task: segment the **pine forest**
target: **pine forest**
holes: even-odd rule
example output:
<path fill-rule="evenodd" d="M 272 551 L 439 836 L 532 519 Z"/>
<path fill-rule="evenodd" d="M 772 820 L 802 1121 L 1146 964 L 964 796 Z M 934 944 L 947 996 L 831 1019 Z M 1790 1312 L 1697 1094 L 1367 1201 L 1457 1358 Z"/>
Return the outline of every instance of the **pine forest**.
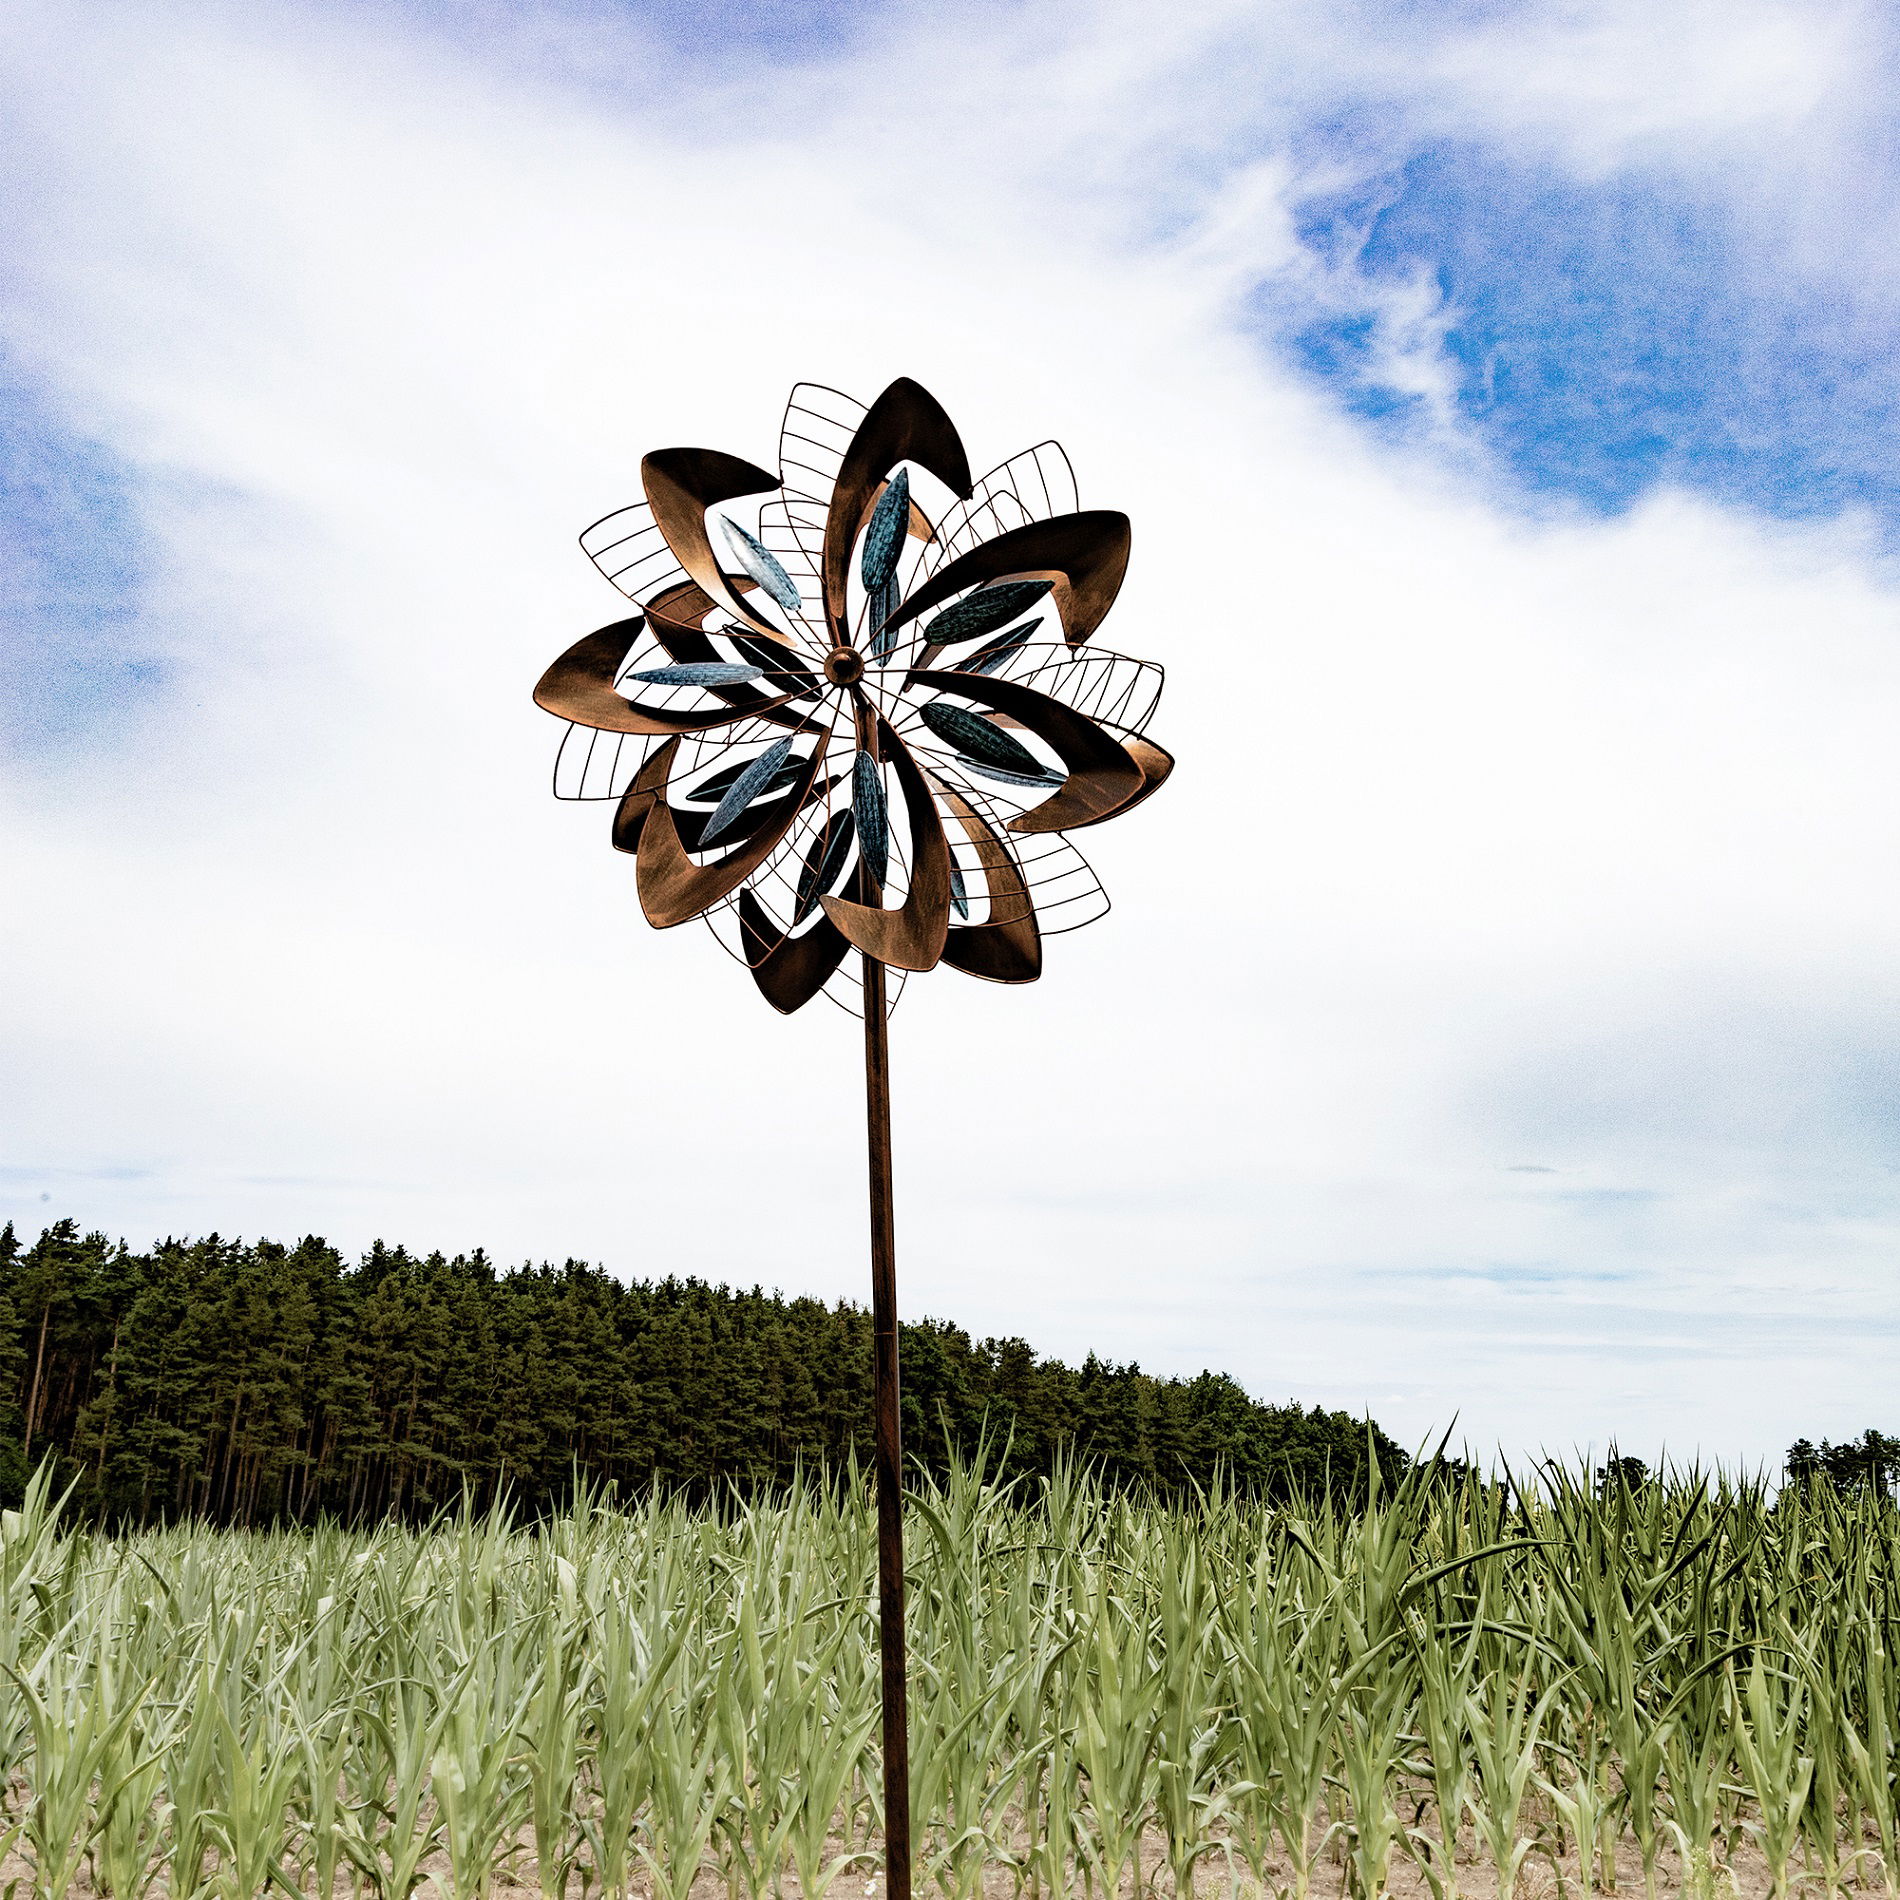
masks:
<path fill-rule="evenodd" d="M 406 1519 L 503 1500 L 530 1517 L 569 1498 L 577 1478 L 628 1495 L 651 1488 L 702 1498 L 869 1460 L 870 1320 L 860 1308 L 675 1279 L 629 1284 L 581 1262 L 500 1272 L 484 1255 L 421 1257 L 379 1244 L 353 1267 L 325 1243 L 168 1242 L 141 1253 L 61 1221 L 27 1245 L 0 1229 L 0 1497 L 17 1502 L 29 1471 L 45 1461 L 88 1518 L 127 1526 L 187 1516 L 226 1525 Z M 1315 1488 L 1363 1489 L 1369 1452 L 1390 1475 L 1404 1468 L 1405 1454 L 1373 1426 L 1341 1413 L 1257 1403 L 1224 1375 L 1168 1379 L 1090 1359 L 1076 1370 L 1015 1339 L 974 1341 L 952 1323 L 927 1320 L 903 1328 L 904 1428 L 908 1456 L 933 1473 L 984 1445 L 1001 1475 L 1045 1474 L 1064 1455 L 1083 1457 L 1107 1482 L 1182 1493 L 1220 1481 L 1269 1497 Z"/>

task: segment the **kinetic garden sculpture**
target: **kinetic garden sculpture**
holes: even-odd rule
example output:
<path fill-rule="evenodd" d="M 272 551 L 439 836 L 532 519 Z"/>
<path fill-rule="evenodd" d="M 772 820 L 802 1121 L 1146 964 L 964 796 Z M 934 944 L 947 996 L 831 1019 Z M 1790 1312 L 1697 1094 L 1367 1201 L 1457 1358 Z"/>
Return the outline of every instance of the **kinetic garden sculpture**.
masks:
<path fill-rule="evenodd" d="M 1127 812 L 1166 781 L 1173 759 L 1143 736 L 1161 690 L 1160 668 L 1086 646 L 1115 598 L 1129 557 L 1129 521 L 1117 512 L 1078 509 L 1067 457 L 1045 442 L 974 481 L 954 424 L 925 389 L 900 378 L 867 409 L 832 390 L 800 384 L 785 411 L 778 475 L 721 451 L 675 447 L 643 458 L 644 500 L 587 529 L 581 543 L 601 571 L 642 610 L 578 641 L 540 679 L 536 703 L 571 723 L 556 764 L 557 796 L 617 800 L 612 843 L 632 855 L 641 907 L 657 928 L 705 916 L 769 1002 L 787 1014 L 822 993 L 864 1019 L 869 1137 L 887 1895 L 908 1900 L 910 1877 L 899 1390 L 886 1016 L 903 975 L 945 965 L 1004 984 L 1037 979 L 1044 936 L 1084 924 L 1107 908 L 1098 883 L 1065 834 Z"/>

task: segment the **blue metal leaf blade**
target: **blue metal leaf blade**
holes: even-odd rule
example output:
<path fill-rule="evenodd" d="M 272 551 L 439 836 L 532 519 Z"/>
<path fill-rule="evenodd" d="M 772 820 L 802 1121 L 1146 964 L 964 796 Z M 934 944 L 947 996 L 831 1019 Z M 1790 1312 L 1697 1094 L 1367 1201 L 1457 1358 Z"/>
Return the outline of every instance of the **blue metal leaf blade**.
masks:
<path fill-rule="evenodd" d="M 689 802 L 717 805 L 731 789 L 750 762 L 743 761 L 714 772 L 684 795 Z M 789 759 L 759 795 L 770 795 L 789 789 L 803 769 L 803 760 Z"/>
<path fill-rule="evenodd" d="M 724 795 L 701 835 L 700 848 L 708 846 L 733 825 L 741 813 L 758 797 L 784 764 L 791 750 L 791 740 L 777 742 L 743 768 Z"/>
<path fill-rule="evenodd" d="M 747 683 L 763 677 L 765 670 L 762 666 L 730 663 L 681 663 L 645 670 L 628 676 L 635 681 L 653 685 L 701 687 Z"/>
<path fill-rule="evenodd" d="M 729 546 L 739 563 L 764 592 L 789 613 L 798 613 L 802 604 L 802 597 L 787 571 L 767 547 L 738 523 L 725 518 L 722 524 Z"/>
<path fill-rule="evenodd" d="M 954 644 L 991 634 L 1022 613 L 1051 590 L 1052 583 L 1048 580 L 999 582 L 986 586 L 938 614 L 923 630 L 926 643 L 936 645 Z"/>
<path fill-rule="evenodd" d="M 1040 617 L 1012 630 L 960 663 L 958 670 L 979 674 L 994 673 L 1028 642 L 1042 622 Z"/>
<path fill-rule="evenodd" d="M 860 750 L 856 755 L 853 772 L 853 811 L 860 843 L 860 853 L 867 872 L 880 887 L 884 883 L 888 870 L 888 823 L 887 804 L 878 763 L 868 751 Z"/>
<path fill-rule="evenodd" d="M 922 704 L 918 714 L 933 733 L 961 753 L 987 763 L 992 767 L 1020 775 L 1046 776 L 1046 767 L 1032 752 L 982 716 L 941 699 Z"/>
<path fill-rule="evenodd" d="M 860 575 L 867 592 L 875 595 L 889 584 L 895 574 L 903 539 L 908 527 L 910 501 L 908 473 L 900 468 L 891 478 L 873 511 L 865 536 L 861 556 Z"/>
<path fill-rule="evenodd" d="M 884 625 L 900 604 L 898 590 L 893 577 L 870 598 L 867 615 L 868 624 L 878 630 L 869 649 L 871 658 L 882 658 L 897 644 L 899 632 Z"/>
<path fill-rule="evenodd" d="M 852 812 L 836 813 L 808 849 L 796 888 L 792 927 L 796 927 L 817 908 L 820 897 L 833 887 L 849 856 L 856 832 Z"/>
<path fill-rule="evenodd" d="M 1067 782 L 1062 775 L 1041 771 L 1030 774 L 1008 771 L 966 756 L 959 756 L 955 762 L 958 766 L 981 777 L 1009 785 L 1040 788 L 1054 788 Z"/>

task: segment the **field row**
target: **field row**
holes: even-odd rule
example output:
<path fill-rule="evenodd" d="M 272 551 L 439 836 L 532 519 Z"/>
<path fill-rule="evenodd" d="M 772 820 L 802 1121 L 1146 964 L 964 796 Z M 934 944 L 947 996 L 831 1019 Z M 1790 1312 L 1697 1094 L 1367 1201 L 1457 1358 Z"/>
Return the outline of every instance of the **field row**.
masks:
<path fill-rule="evenodd" d="M 1900 1890 L 1895 1774 L 1900 1683 L 1890 1651 L 1900 1524 L 1883 1498 L 1682 1480 L 1601 1494 L 1558 1472 L 1524 1488 L 1410 1479 L 1366 1508 L 1277 1510 L 1221 1498 L 1181 1511 L 1113 1494 L 1072 1473 L 1027 1492 L 963 1472 L 912 1500 L 912 1779 L 922 1891 L 948 1895 L 1223 1891 L 1490 1894 L 1616 1885 Z M 420 1531 L 242 1534 L 183 1528 L 110 1539 L 69 1529 L 40 1486 L 0 1526 L 0 1745 L 12 1863 L 32 1893 L 407 1896 L 429 1884 L 460 1899 L 502 1884 L 678 1900 L 713 1881 L 740 1899 L 864 1882 L 879 1820 L 872 1522 L 859 1490 L 812 1488 L 715 1511 L 659 1499 L 616 1511 L 588 1502 L 526 1529 L 492 1516 Z"/>

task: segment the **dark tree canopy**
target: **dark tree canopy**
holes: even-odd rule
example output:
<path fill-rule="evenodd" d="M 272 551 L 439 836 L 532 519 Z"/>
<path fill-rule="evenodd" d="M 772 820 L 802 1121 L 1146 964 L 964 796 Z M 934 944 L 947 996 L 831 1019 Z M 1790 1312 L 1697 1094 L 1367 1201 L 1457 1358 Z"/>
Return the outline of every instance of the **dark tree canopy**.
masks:
<path fill-rule="evenodd" d="M 702 1494 L 870 1459 L 870 1328 L 861 1308 L 680 1279 L 627 1283 L 581 1262 L 500 1270 L 483 1254 L 419 1256 L 379 1243 L 353 1267 L 325 1242 L 168 1241 L 140 1253 L 62 1220 L 23 1248 L 9 1226 L 0 1232 L 0 1497 L 15 1497 L 30 1467 L 51 1456 L 86 1510 L 111 1521 L 143 1522 L 190 1514 L 236 1524 L 425 1515 L 471 1495 L 479 1506 L 504 1493 L 529 1513 L 562 1499 L 578 1472 L 620 1487 L 681 1486 Z M 1068 1454 L 1096 1461 L 1111 1481 L 1180 1490 L 1222 1479 L 1254 1493 L 1364 1489 L 1370 1443 L 1388 1477 L 1408 1461 L 1381 1431 L 1344 1413 L 1259 1404 L 1226 1374 L 1164 1379 L 1092 1358 L 1074 1369 L 1014 1339 L 975 1341 L 953 1324 L 929 1319 L 902 1329 L 906 1449 L 933 1469 L 987 1437 L 1005 1474 L 1038 1474 Z"/>
<path fill-rule="evenodd" d="M 1638 1457 L 1619 1454 L 1613 1444 L 1606 1464 L 1597 1471 L 1596 1482 L 1598 1494 L 1606 1499 L 1613 1499 L 1619 1491 L 1637 1491 L 1652 1482 L 1652 1475 L 1646 1462 Z"/>
<path fill-rule="evenodd" d="M 1843 1491 L 1865 1487 L 1885 1496 L 1900 1470 L 1900 1438 L 1869 1428 L 1858 1437 L 1834 1445 L 1824 1438 L 1818 1446 L 1804 1437 L 1789 1448 L 1785 1460 L 1786 1477 L 1791 1484 L 1823 1482 Z"/>

